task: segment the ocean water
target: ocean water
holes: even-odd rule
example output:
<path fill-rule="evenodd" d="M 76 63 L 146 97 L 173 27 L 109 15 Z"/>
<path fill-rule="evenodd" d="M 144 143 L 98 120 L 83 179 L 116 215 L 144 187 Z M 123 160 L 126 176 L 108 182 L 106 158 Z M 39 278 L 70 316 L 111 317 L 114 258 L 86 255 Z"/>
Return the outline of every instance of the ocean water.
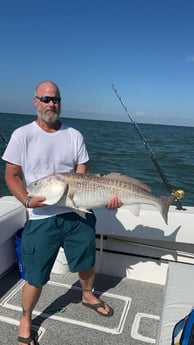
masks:
<path fill-rule="evenodd" d="M 131 176 L 141 180 L 146 183 L 151 187 L 154 194 L 159 195 L 168 195 L 169 192 L 156 169 L 144 144 L 140 138 L 133 124 L 129 122 L 119 122 L 103 121 L 68 118 L 61 118 L 61 121 L 81 131 L 84 136 L 90 158 L 89 165 L 89 172 L 104 174 L 111 172 L 117 172 Z M 148 124 L 138 124 L 140 130 L 144 137 L 147 141 L 170 185 L 174 188 L 182 188 L 185 192 L 185 197 L 181 201 L 182 205 L 194 206 L 194 127 L 172 126 Z M 36 117 L 31 115 L 11 114 L 6 114 L 0 113 L 0 153 L 2 157 L 6 145 L 3 137 L 8 141 L 13 130 L 20 126 L 35 120 Z M 7 195 L 11 195 L 4 182 L 4 173 L 5 163 L 0 159 L 0 196 Z"/>

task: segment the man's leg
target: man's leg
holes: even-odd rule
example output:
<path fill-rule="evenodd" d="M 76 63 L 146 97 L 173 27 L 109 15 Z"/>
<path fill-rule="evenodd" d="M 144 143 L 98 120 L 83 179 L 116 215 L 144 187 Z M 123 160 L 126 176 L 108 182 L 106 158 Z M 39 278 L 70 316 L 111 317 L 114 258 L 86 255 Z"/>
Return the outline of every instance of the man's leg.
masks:
<path fill-rule="evenodd" d="M 94 295 L 92 291 L 95 277 L 95 267 L 90 268 L 90 269 L 79 272 L 79 278 L 82 289 L 82 301 L 86 303 L 95 304 L 100 303 L 100 300 Z M 104 314 L 108 314 L 109 310 L 110 310 L 109 306 L 105 304 L 105 305 L 106 306 L 97 308 L 100 313 Z"/>
<path fill-rule="evenodd" d="M 19 330 L 18 332 L 18 336 L 25 338 L 29 337 L 31 333 L 32 313 L 33 310 L 40 296 L 42 289 L 42 287 L 37 287 L 30 285 L 26 282 L 23 288 L 22 297 L 22 309 L 23 307 L 22 316 L 20 322 Z M 19 342 L 19 345 L 23 345 L 25 343 Z M 30 345 L 34 345 L 34 344 L 33 340 L 30 344 Z"/>

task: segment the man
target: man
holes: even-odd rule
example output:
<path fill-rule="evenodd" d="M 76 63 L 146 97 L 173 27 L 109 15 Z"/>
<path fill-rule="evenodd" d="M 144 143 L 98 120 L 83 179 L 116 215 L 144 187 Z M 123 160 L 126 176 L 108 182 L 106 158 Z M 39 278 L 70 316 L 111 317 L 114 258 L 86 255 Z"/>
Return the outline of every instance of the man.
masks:
<path fill-rule="evenodd" d="M 6 162 L 5 180 L 11 192 L 28 209 L 28 218 L 23 232 L 21 250 L 26 282 L 23 289 L 22 300 L 23 313 L 20 322 L 18 337 L 19 345 L 27 344 L 36 345 L 35 339 L 31 335 L 32 312 L 40 296 L 43 287 L 47 282 L 59 248 L 63 245 L 71 272 L 79 272 L 79 278 L 82 289 L 82 304 L 105 316 L 113 315 L 112 308 L 97 298 L 92 291 L 95 275 L 95 214 L 87 214 L 85 221 L 71 209 L 45 205 L 45 196 L 29 197 L 25 186 L 40 178 L 58 172 L 66 172 L 87 173 L 87 167 L 88 155 L 82 134 L 76 130 L 60 123 L 59 118 L 61 107 L 60 91 L 56 84 L 50 81 L 45 81 L 38 84 L 35 90 L 34 101 L 37 113 L 37 120 L 15 130 L 4 153 L 3 158 Z M 108 202 L 107 207 L 113 209 L 121 206 L 121 201 L 114 195 Z"/>

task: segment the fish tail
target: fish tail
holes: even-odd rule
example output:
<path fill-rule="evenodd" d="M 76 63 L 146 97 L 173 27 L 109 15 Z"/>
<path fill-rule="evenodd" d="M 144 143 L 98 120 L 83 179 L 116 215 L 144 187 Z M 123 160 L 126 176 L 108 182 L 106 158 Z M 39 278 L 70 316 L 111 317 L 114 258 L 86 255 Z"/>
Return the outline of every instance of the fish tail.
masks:
<path fill-rule="evenodd" d="M 160 212 L 166 224 L 168 224 L 168 214 L 169 208 L 172 203 L 175 199 L 173 195 L 165 197 L 160 197 Z"/>

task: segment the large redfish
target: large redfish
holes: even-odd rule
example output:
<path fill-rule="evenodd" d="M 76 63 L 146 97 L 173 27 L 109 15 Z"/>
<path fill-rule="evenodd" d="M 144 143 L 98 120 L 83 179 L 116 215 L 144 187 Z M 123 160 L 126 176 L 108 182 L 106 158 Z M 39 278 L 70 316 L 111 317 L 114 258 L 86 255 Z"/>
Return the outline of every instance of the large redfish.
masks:
<path fill-rule="evenodd" d="M 152 194 L 150 188 L 139 180 L 123 175 L 116 173 L 112 173 L 103 176 L 91 174 L 63 173 L 58 173 L 40 179 L 30 184 L 27 188 L 30 196 L 43 196 L 47 199 L 43 202 L 47 205 L 51 205 L 55 204 L 61 207 L 70 207 L 80 212 L 90 212 L 89 209 L 97 208 L 106 206 L 107 203 L 111 196 L 116 195 L 122 201 L 123 207 L 134 205 L 140 206 L 140 204 L 147 204 L 155 206 L 161 214 L 165 222 L 167 222 L 169 206 L 173 202 L 174 198 L 173 196 L 166 196 L 158 197 Z"/>

